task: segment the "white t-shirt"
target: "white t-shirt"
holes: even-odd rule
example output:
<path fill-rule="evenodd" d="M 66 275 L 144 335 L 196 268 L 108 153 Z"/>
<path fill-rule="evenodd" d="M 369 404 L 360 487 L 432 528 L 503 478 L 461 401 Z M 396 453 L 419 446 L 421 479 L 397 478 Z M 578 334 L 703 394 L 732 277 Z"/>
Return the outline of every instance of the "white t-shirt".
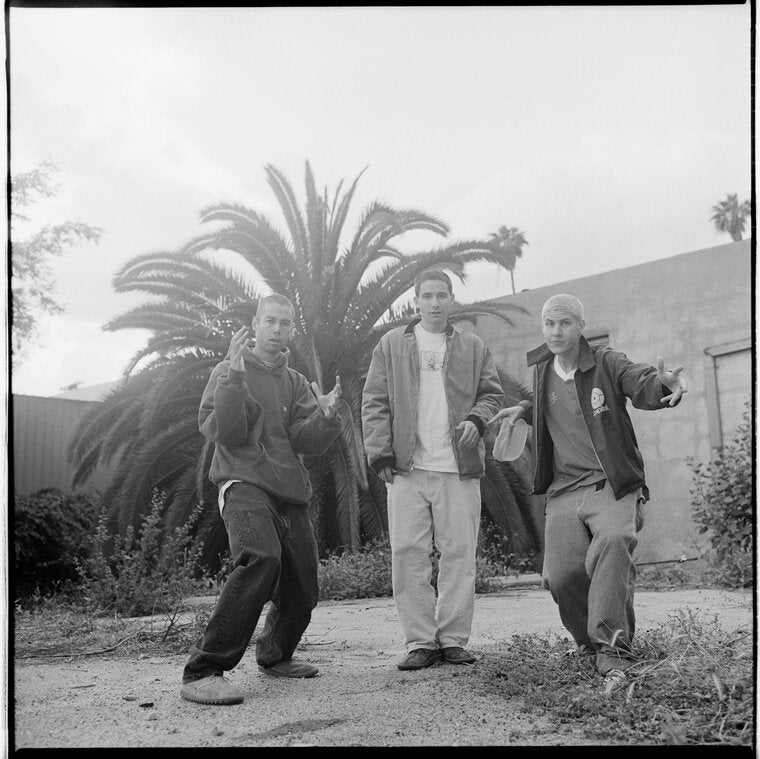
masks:
<path fill-rule="evenodd" d="M 452 444 L 450 431 L 449 410 L 444 387 L 443 367 L 446 351 L 446 333 L 430 333 L 417 324 L 414 329 L 419 352 L 420 380 L 418 404 L 416 444 L 413 460 L 414 467 L 428 471 L 451 472 L 459 472 Z"/>

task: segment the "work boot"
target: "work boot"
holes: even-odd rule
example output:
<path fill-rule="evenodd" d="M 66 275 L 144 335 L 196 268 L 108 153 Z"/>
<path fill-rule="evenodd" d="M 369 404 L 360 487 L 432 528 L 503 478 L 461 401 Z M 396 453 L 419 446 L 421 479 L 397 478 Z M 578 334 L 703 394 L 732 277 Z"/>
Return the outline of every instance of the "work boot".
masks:
<path fill-rule="evenodd" d="M 476 662 L 478 658 L 463 648 L 458 646 L 446 647 L 441 649 L 441 657 L 444 662 L 454 664 L 470 664 Z"/>
<path fill-rule="evenodd" d="M 401 670 L 415 670 L 431 666 L 438 660 L 438 652 L 433 649 L 419 648 L 411 651 L 398 663 L 397 667 Z"/>

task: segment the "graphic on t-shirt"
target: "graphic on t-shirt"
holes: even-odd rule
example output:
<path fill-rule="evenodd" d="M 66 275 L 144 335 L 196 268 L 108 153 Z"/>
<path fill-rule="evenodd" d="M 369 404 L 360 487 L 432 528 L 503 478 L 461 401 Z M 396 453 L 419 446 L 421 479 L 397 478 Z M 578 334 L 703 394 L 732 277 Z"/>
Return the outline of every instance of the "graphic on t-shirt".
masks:
<path fill-rule="evenodd" d="M 420 352 L 420 357 L 421 371 L 440 372 L 442 368 L 445 351 L 435 351 L 422 349 Z"/>
<path fill-rule="evenodd" d="M 557 401 L 558 399 L 558 394 L 554 390 L 550 395 L 550 400 L 553 406 Z"/>

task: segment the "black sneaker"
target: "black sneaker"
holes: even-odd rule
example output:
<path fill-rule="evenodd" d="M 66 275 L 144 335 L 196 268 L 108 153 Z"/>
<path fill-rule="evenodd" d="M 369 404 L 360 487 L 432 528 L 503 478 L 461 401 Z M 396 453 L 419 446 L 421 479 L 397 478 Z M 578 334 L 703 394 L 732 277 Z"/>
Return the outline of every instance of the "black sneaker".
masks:
<path fill-rule="evenodd" d="M 418 648 L 411 651 L 398 663 L 397 667 L 401 670 L 415 670 L 431 666 L 438 660 L 438 652 L 433 649 Z"/>

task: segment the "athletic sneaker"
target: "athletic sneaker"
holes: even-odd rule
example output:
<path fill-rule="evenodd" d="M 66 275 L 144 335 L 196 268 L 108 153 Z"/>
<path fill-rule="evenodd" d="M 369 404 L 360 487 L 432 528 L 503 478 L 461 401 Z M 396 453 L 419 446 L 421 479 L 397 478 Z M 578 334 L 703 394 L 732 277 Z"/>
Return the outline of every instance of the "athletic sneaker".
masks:
<path fill-rule="evenodd" d="M 602 685 L 602 690 L 605 695 L 611 694 L 612 692 L 621 688 L 627 683 L 627 677 L 624 671 L 616 669 L 611 669 L 605 676 Z"/>

